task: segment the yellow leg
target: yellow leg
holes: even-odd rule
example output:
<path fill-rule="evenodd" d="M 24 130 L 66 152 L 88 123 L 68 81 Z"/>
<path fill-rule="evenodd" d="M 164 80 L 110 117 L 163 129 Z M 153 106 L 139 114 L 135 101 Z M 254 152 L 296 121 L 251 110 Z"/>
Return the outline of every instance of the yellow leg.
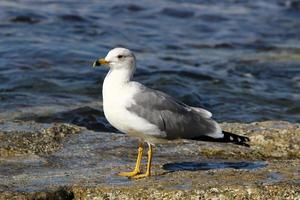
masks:
<path fill-rule="evenodd" d="M 130 177 L 136 179 L 143 178 L 151 176 L 151 169 L 152 161 L 153 153 L 153 149 L 152 145 L 148 143 L 149 148 L 148 153 L 148 158 L 147 169 L 146 173 L 142 174 L 140 174 Z"/>
<path fill-rule="evenodd" d="M 136 175 L 140 173 L 140 167 L 142 158 L 143 150 L 143 145 L 144 144 L 140 143 L 138 149 L 138 154 L 136 162 L 135 169 L 131 172 L 122 172 L 118 174 L 120 176 L 131 177 Z"/>

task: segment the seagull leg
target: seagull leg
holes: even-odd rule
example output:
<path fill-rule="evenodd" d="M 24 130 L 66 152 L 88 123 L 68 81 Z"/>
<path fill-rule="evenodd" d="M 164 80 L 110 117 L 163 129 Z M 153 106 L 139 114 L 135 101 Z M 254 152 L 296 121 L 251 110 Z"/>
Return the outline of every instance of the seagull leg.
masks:
<path fill-rule="evenodd" d="M 151 169 L 152 161 L 153 153 L 153 149 L 152 145 L 148 143 L 149 148 L 148 153 L 148 158 L 147 169 L 146 173 L 142 174 L 139 174 L 131 177 L 131 178 L 136 179 L 144 178 L 147 177 L 151 176 Z"/>
<path fill-rule="evenodd" d="M 138 154 L 136 162 L 135 169 L 131 172 L 122 172 L 118 174 L 119 176 L 132 177 L 140 173 L 140 167 L 142 158 L 143 150 L 143 145 L 144 144 L 140 143 L 138 149 Z"/>

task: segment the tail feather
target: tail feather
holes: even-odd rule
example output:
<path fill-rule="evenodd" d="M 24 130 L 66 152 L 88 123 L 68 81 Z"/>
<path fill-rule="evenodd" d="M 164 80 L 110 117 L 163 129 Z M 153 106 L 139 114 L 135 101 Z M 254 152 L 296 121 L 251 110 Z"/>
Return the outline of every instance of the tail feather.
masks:
<path fill-rule="evenodd" d="M 231 143 L 243 146 L 250 147 L 250 145 L 246 143 L 251 141 L 250 140 L 249 138 L 245 136 L 241 136 L 236 134 L 225 131 L 223 131 L 221 132 L 225 135 L 221 138 L 214 138 L 207 136 L 205 136 L 194 138 L 196 140 L 200 140 L 209 141 L 218 142 Z"/>

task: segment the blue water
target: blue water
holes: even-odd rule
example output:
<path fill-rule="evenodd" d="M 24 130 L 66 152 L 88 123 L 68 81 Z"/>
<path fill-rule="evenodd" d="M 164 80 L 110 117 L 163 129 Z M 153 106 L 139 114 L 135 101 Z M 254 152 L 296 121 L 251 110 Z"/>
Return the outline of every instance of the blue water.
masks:
<path fill-rule="evenodd" d="M 109 49 L 118 46 L 124 46 L 134 51 L 138 60 L 135 79 L 150 87 L 164 91 L 180 99 L 189 105 L 200 106 L 211 110 L 218 121 L 233 121 L 244 122 L 268 120 L 285 120 L 295 122 L 300 122 L 300 3 L 296 1 L 255 0 L 239 1 L 190 0 L 156 1 L 145 0 L 135 1 L 82 1 L 24 0 L 20 1 L 2 0 L 0 6 L 0 112 L 13 114 L 25 110 L 21 115 L 15 114 L 16 118 L 31 118 L 32 113 L 42 121 L 65 120 L 64 114 L 68 114 L 67 120 L 84 124 L 93 123 L 101 127 L 108 125 L 101 110 L 101 105 L 93 107 L 85 106 L 95 102 L 101 102 L 101 89 L 103 79 L 107 71 L 103 69 L 93 70 L 90 65 L 96 58 L 105 56 Z M 48 107 L 57 108 L 56 112 L 47 118 Z"/>

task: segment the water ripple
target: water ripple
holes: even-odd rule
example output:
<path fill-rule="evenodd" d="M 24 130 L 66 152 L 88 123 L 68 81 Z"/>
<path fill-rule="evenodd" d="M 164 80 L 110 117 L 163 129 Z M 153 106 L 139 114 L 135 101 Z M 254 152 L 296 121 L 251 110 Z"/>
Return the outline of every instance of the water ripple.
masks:
<path fill-rule="evenodd" d="M 31 113 L 42 116 L 47 112 L 47 106 L 59 108 L 57 113 L 72 112 L 73 106 L 97 101 L 101 102 L 101 88 L 106 69 L 93 70 L 90 66 L 94 59 L 105 56 L 108 50 L 116 46 L 123 46 L 131 49 L 136 53 L 138 67 L 135 79 L 153 88 L 162 90 L 194 106 L 202 106 L 212 111 L 218 121 L 255 121 L 276 119 L 296 122 L 300 120 L 299 100 L 300 76 L 300 29 L 296 28 L 300 26 L 299 4 L 295 1 L 261 1 L 257 0 L 240 2 L 230 1 L 183 1 L 179 0 L 154 2 L 147 0 L 132 3 L 118 0 L 108 3 L 109 1 L 84 3 L 79 1 L 1 1 L 0 6 L 0 102 L 0 111 L 11 113 L 32 107 Z M 70 115 L 70 121 L 89 124 L 88 120 L 101 124 L 107 124 L 102 112 L 97 112 L 98 118 L 93 120 L 94 110 L 84 109 L 74 116 Z"/>

